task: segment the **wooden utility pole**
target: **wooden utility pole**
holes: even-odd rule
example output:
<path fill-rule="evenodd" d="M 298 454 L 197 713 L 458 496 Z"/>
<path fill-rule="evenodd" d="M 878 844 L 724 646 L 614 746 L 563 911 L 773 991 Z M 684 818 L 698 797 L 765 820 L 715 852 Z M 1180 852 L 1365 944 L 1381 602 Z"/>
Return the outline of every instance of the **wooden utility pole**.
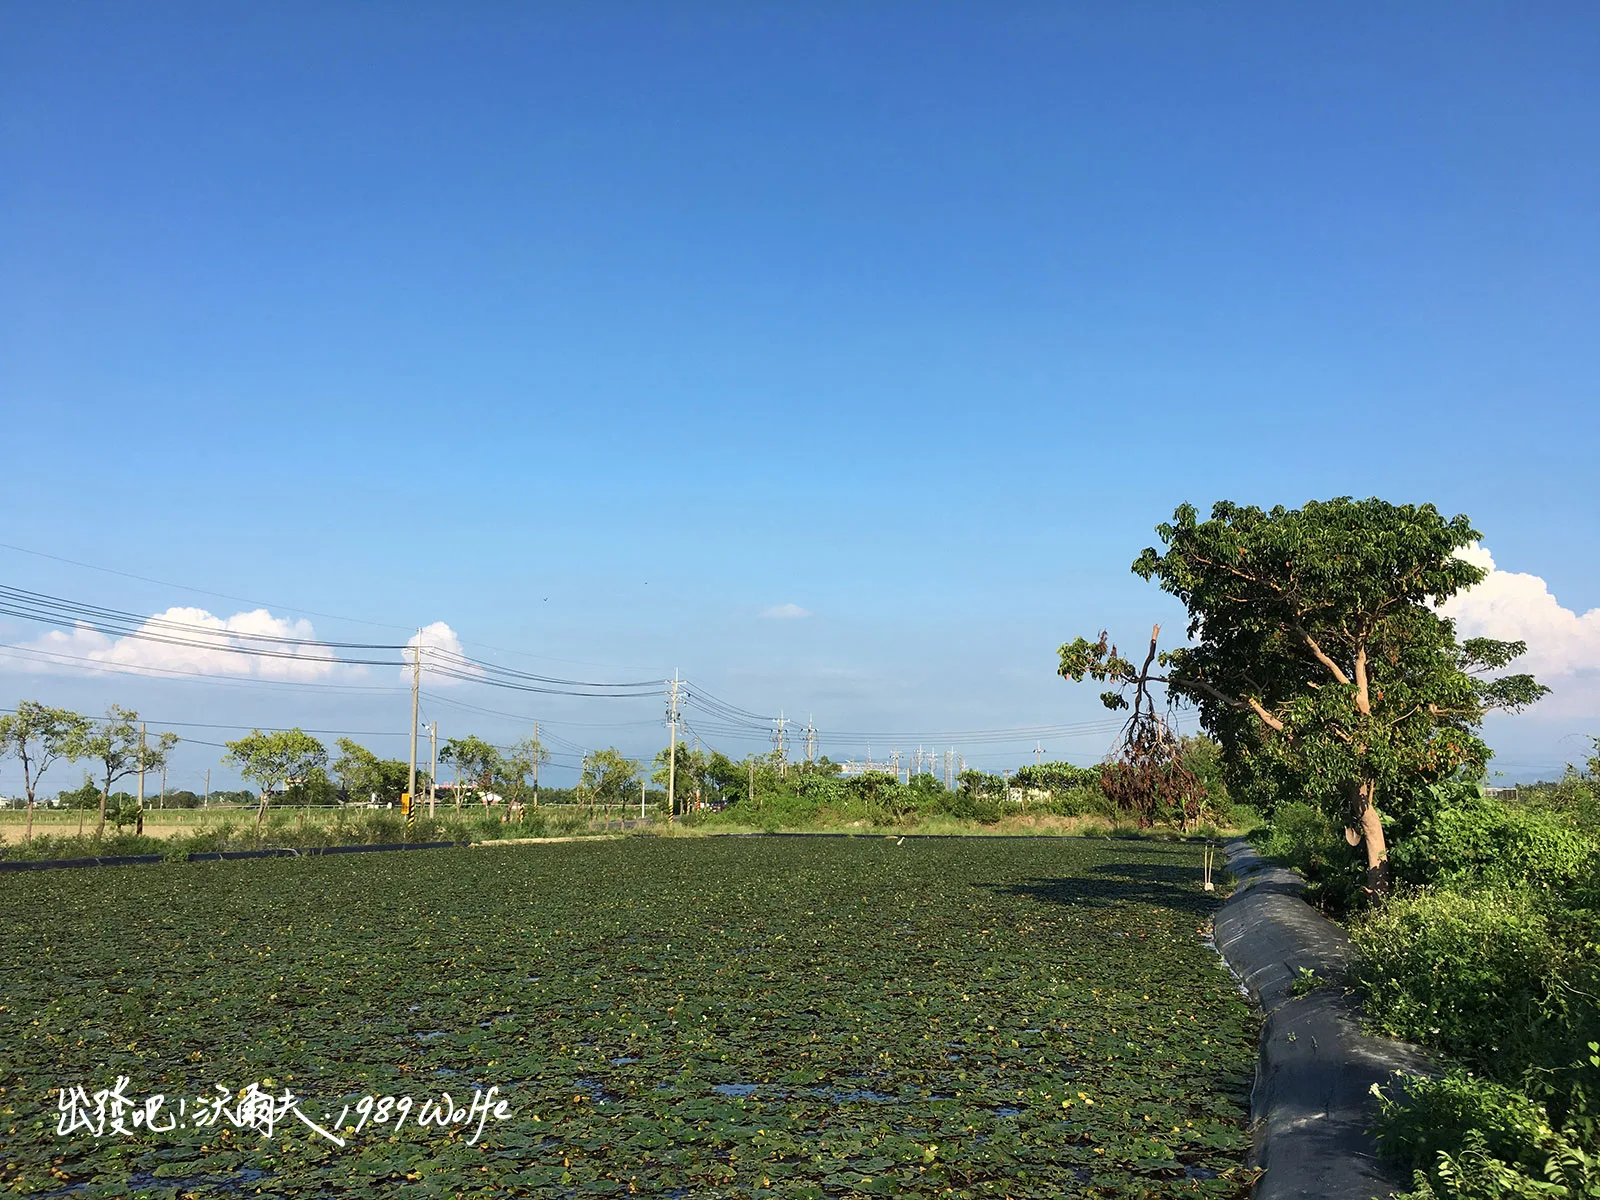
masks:
<path fill-rule="evenodd" d="M 640 817 L 641 821 L 645 819 L 646 813 L 646 779 L 641 775 L 641 786 Z"/>
<path fill-rule="evenodd" d="M 437 770 L 437 721 L 430 723 L 430 755 L 429 778 L 429 814 L 431 819 L 435 816 L 436 806 L 436 787 L 435 783 Z"/>
<path fill-rule="evenodd" d="M 210 777 L 210 769 L 207 768 L 205 774 L 205 794 L 203 802 L 203 807 L 209 807 Z"/>
<path fill-rule="evenodd" d="M 417 644 L 414 648 L 413 679 L 410 734 L 410 751 L 408 780 L 406 821 L 408 832 L 412 823 L 411 812 L 414 806 L 416 775 L 419 697 L 420 693 L 420 672 L 421 630 L 419 627 Z"/>
<path fill-rule="evenodd" d="M 539 801 L 539 761 L 542 756 L 542 745 L 539 732 L 539 722 L 535 721 L 533 725 L 534 744 L 533 765 L 533 807 L 537 810 Z"/>
<path fill-rule="evenodd" d="M 747 799 L 752 808 L 754 808 L 754 760 L 752 756 L 748 763 L 749 771 L 749 778 Z"/>
<path fill-rule="evenodd" d="M 146 723 L 140 722 L 140 744 L 138 768 L 137 824 L 136 829 L 137 834 L 142 836 L 144 832 L 145 760 L 146 738 Z"/>
<path fill-rule="evenodd" d="M 670 731 L 668 796 L 669 806 L 669 821 L 676 815 L 675 791 L 676 749 L 678 714 L 677 710 L 679 682 L 676 670 L 674 678 L 670 683 L 670 695 L 668 713 Z"/>

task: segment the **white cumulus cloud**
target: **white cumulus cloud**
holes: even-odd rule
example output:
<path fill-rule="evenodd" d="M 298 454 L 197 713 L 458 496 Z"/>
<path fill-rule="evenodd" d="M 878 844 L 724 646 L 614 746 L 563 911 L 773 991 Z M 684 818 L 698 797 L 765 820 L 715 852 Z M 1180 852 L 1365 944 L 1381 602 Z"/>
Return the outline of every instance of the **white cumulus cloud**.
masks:
<path fill-rule="evenodd" d="M 1580 614 L 1560 604 L 1539 575 L 1500 570 L 1488 549 L 1474 544 L 1459 551 L 1457 556 L 1489 572 L 1480 583 L 1440 604 L 1439 612 L 1455 621 L 1458 637 L 1487 637 L 1502 640 L 1527 642 L 1528 652 L 1512 668 L 1527 671 L 1562 695 L 1576 682 L 1585 693 L 1600 677 L 1600 607 Z"/>
<path fill-rule="evenodd" d="M 9 657 L 23 670 L 36 673 L 111 672 L 158 675 L 171 673 L 225 675 L 296 681 L 314 681 L 353 669 L 336 663 L 334 650 L 318 641 L 310 621 L 279 618 L 262 608 L 221 618 L 201 608 L 173 607 L 148 619 L 134 635 L 113 637 L 80 623 L 69 631 L 53 630 L 36 639 L 11 647 L 21 653 Z M 256 639 L 262 636 L 285 640 L 265 642 Z M 270 655 L 240 652 L 270 650 Z"/>
<path fill-rule="evenodd" d="M 414 647 L 422 647 L 422 667 L 425 678 L 434 683 L 447 686 L 460 682 L 460 676 L 481 677 L 484 673 L 481 668 L 467 661 L 459 636 L 446 622 L 436 621 L 421 629 L 407 641 L 406 664 L 401 670 L 402 679 L 409 684 L 412 670 L 410 664 Z"/>
<path fill-rule="evenodd" d="M 811 611 L 793 603 L 786 603 L 768 608 L 760 614 L 763 618 L 774 619 L 797 619 L 809 617 L 813 615 Z"/>

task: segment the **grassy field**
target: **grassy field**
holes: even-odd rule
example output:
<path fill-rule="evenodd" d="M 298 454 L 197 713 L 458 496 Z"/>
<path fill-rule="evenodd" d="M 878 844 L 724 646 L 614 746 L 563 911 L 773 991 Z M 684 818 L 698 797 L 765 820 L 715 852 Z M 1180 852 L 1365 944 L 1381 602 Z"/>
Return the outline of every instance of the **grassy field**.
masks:
<path fill-rule="evenodd" d="M 219 807 L 203 809 L 147 809 L 146 828 L 148 834 L 161 837 L 213 827 L 229 822 L 241 823 L 254 820 L 254 809 Z M 79 811 L 36 808 L 32 827 L 36 836 L 62 836 L 74 834 L 79 826 Z M 26 811 L 10 810 L 0 813 L 0 842 L 21 840 L 27 827 Z M 97 810 L 86 810 L 82 819 L 86 832 L 93 833 L 98 820 Z M 320 810 L 307 810 L 309 819 L 320 819 Z"/>
<path fill-rule="evenodd" d="M 0 879 L 0 1122 L 4 1188 L 90 1197 L 223 1194 L 230 1186 L 266 1196 L 625 1196 L 1246 1196 L 1247 1111 L 1257 1020 L 1202 938 L 1216 900 L 1200 891 L 1195 846 L 1119 839 L 639 838 L 547 846 L 32 873 Z M 58 1088 L 107 1089 L 122 1075 L 128 1097 L 167 1096 L 157 1128 L 186 1097 L 180 1128 L 58 1135 Z M 341 1148 L 286 1114 L 270 1140 L 228 1118 L 196 1122 L 196 1097 L 252 1084 L 297 1098 L 301 1112 L 347 1142 Z M 474 1087 L 498 1086 L 507 1108 L 475 1137 L 473 1121 L 422 1125 L 359 1100 L 364 1094 L 465 1105 Z"/>
<path fill-rule="evenodd" d="M 231 805 L 188 809 L 147 807 L 145 817 L 145 836 L 162 839 L 186 836 L 227 826 L 243 829 L 255 827 L 257 808 Z M 392 820 L 399 815 L 395 809 L 368 809 L 362 806 L 334 807 L 302 807 L 277 804 L 269 810 L 270 819 L 278 828 L 298 824 L 331 825 L 386 817 Z M 37 808 L 33 816 L 33 837 L 57 839 L 76 835 L 80 825 L 79 811 Z M 588 818 L 592 811 L 595 828 L 638 814 L 635 807 L 588 808 L 570 805 L 546 805 L 537 811 L 548 817 Z M 10 810 L 0 812 L 0 845 L 20 845 L 28 828 L 26 811 Z M 499 819 L 500 810 L 471 804 L 459 813 L 469 819 Z M 86 836 L 93 836 L 99 813 L 87 809 L 81 822 Z M 448 819 L 459 814 L 449 803 L 436 806 L 439 817 Z M 115 825 L 107 823 L 106 837 L 116 837 Z M 420 805 L 419 816 L 426 814 L 426 805 Z"/>

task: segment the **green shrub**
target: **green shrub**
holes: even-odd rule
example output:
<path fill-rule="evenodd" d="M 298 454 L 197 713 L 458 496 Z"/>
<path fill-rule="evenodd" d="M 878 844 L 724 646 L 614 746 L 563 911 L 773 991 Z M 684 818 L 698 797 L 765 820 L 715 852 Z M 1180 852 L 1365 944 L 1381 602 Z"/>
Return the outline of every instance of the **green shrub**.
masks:
<path fill-rule="evenodd" d="M 1390 858 L 1396 878 L 1419 884 L 1438 883 L 1518 886 L 1567 893 L 1593 880 L 1600 862 L 1600 844 L 1555 812 L 1512 805 L 1480 795 L 1476 790 L 1459 789 L 1393 847 Z"/>
<path fill-rule="evenodd" d="M 1298 802 L 1277 805 L 1268 833 L 1258 843 L 1264 854 L 1297 870 L 1307 881 L 1306 899 L 1329 911 L 1342 913 L 1356 907 L 1363 895 L 1364 875 L 1362 865 L 1344 839 L 1342 831 L 1317 806 Z"/>
<path fill-rule="evenodd" d="M 165 853 L 168 848 L 164 840 L 120 831 L 99 839 L 88 836 L 63 835 L 55 836 L 40 834 L 25 842 L 0 843 L 0 858 L 15 861 L 34 861 L 101 856 L 114 856 Z"/>
<path fill-rule="evenodd" d="M 1442 1049 L 1493 1076 L 1514 1080 L 1527 1064 L 1563 1061 L 1572 1047 L 1575 1032 L 1567 974 L 1573 966 L 1543 909 L 1525 891 L 1497 888 L 1461 893 L 1440 889 L 1397 896 L 1351 928 L 1352 939 L 1362 954 L 1353 971 L 1367 993 L 1367 1014 L 1384 1033 Z"/>
<path fill-rule="evenodd" d="M 1473 1130 L 1484 1136 L 1484 1149 L 1495 1158 L 1528 1171 L 1541 1171 L 1546 1156 L 1543 1148 L 1554 1131 L 1543 1107 L 1519 1090 L 1477 1077 L 1458 1067 L 1439 1079 L 1408 1078 L 1399 1096 L 1390 1096 L 1379 1090 L 1380 1116 L 1376 1134 L 1383 1154 L 1410 1170 L 1425 1170 L 1434 1165 L 1440 1152 L 1457 1152 Z"/>
<path fill-rule="evenodd" d="M 1479 1078 L 1457 1068 L 1440 1079 L 1411 1078 L 1404 1083 L 1400 1096 L 1391 1096 L 1374 1086 L 1381 1105 L 1376 1133 L 1383 1153 L 1413 1171 L 1414 1190 L 1401 1200 L 1492 1200 L 1503 1197 L 1600 1197 L 1600 1162 L 1596 1161 L 1592 1125 L 1571 1119 L 1558 1131 L 1543 1105 L 1519 1090 Z M 1600 1067 L 1600 1044 L 1595 1044 L 1584 1067 Z"/>
<path fill-rule="evenodd" d="M 1269 825 L 1266 818 L 1258 808 L 1244 803 L 1231 803 L 1222 815 L 1223 821 L 1231 828 L 1251 834 Z"/>
<path fill-rule="evenodd" d="M 1101 816 L 1114 820 L 1118 817 L 1116 805 L 1106 796 L 1097 779 L 1093 782 L 1077 785 L 1057 793 L 1047 805 L 1047 811 L 1059 816 Z"/>

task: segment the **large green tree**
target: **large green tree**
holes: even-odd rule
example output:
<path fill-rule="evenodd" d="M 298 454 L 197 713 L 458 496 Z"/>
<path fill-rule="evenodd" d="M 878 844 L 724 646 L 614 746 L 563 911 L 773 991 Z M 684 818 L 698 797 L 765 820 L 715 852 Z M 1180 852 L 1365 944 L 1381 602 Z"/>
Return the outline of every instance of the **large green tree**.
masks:
<path fill-rule="evenodd" d="M 139 771 L 142 765 L 146 771 L 160 771 L 167 765 L 170 754 L 179 742 L 178 735 L 168 732 L 158 733 L 153 740 L 142 736 L 138 712 L 112 705 L 107 711 L 104 721 L 86 725 L 80 742 L 75 748 L 74 757 L 95 760 L 101 781 L 97 838 L 103 835 L 108 800 L 114 783 Z M 142 812 L 139 818 L 142 833 Z"/>
<path fill-rule="evenodd" d="M 86 717 L 70 710 L 47 706 L 34 701 L 20 701 L 14 712 L 0 716 L 0 757 L 16 757 L 21 764 L 27 803 L 27 819 L 24 840 L 31 839 L 37 787 L 41 776 L 56 760 L 75 758 L 89 724 Z"/>
<path fill-rule="evenodd" d="M 1340 498 L 1293 510 L 1218 503 L 1204 522 L 1190 505 L 1178 507 L 1172 522 L 1156 527 L 1165 549 L 1146 548 L 1132 568 L 1186 604 L 1190 645 L 1146 658 L 1138 669 L 1102 636 L 1094 643 L 1081 637 L 1060 648 L 1060 674 L 1077 681 L 1087 676 L 1116 685 L 1101 696 L 1109 708 L 1125 707 L 1124 689 L 1157 682 L 1198 706 L 1203 724 L 1221 742 L 1232 769 L 1279 794 L 1312 797 L 1345 823 L 1350 844 L 1364 847 L 1370 889 L 1387 887 L 1387 847 L 1380 801 L 1462 771 L 1481 772 L 1490 753 L 1478 734 L 1484 714 L 1494 709 L 1520 709 L 1548 691 L 1524 673 L 1489 678 L 1527 649 L 1522 643 L 1456 638 L 1453 623 L 1438 612 L 1436 604 L 1483 579 L 1484 572 L 1455 554 L 1480 536 L 1464 515 L 1446 519 L 1433 507 Z"/>
<path fill-rule="evenodd" d="M 634 798 L 633 793 L 639 781 L 640 764 L 624 755 L 614 747 L 591 751 L 584 757 L 579 786 L 580 793 L 591 804 L 615 804 L 626 803 Z"/>
<path fill-rule="evenodd" d="M 340 754 L 331 767 L 350 801 L 367 802 L 373 799 L 397 804 L 408 786 L 410 767 L 409 761 L 381 759 L 370 750 L 348 738 L 340 737 L 335 744 Z M 419 780 L 425 776 L 419 770 Z"/>
<path fill-rule="evenodd" d="M 440 761 L 454 765 L 457 777 L 455 807 L 460 808 L 462 784 L 467 784 L 477 789 L 486 789 L 492 786 L 496 778 L 501 775 L 503 766 L 499 749 L 473 734 L 464 738 L 447 740 L 439 754 Z"/>
<path fill-rule="evenodd" d="M 529 737 L 513 745 L 500 757 L 499 770 L 500 777 L 506 788 L 508 801 L 522 802 L 526 793 L 531 794 L 532 803 L 536 808 L 538 801 L 538 767 L 550 760 L 550 753 L 538 738 Z M 533 777 L 534 782 L 530 789 L 528 782 L 529 775 Z"/>
<path fill-rule="evenodd" d="M 293 781 L 310 778 L 316 772 L 325 770 L 328 758 L 326 747 L 313 736 L 297 728 L 270 732 L 255 730 L 243 738 L 225 744 L 228 752 L 224 762 L 237 768 L 242 777 L 257 784 L 260 790 L 258 827 L 265 818 L 272 789 Z"/>
<path fill-rule="evenodd" d="M 675 747 L 675 768 L 673 747 L 664 747 L 654 755 L 650 780 L 665 789 L 671 784 L 675 809 L 671 816 L 688 811 L 693 797 L 704 794 L 709 784 L 709 757 L 704 751 L 686 741 L 679 740 Z"/>

